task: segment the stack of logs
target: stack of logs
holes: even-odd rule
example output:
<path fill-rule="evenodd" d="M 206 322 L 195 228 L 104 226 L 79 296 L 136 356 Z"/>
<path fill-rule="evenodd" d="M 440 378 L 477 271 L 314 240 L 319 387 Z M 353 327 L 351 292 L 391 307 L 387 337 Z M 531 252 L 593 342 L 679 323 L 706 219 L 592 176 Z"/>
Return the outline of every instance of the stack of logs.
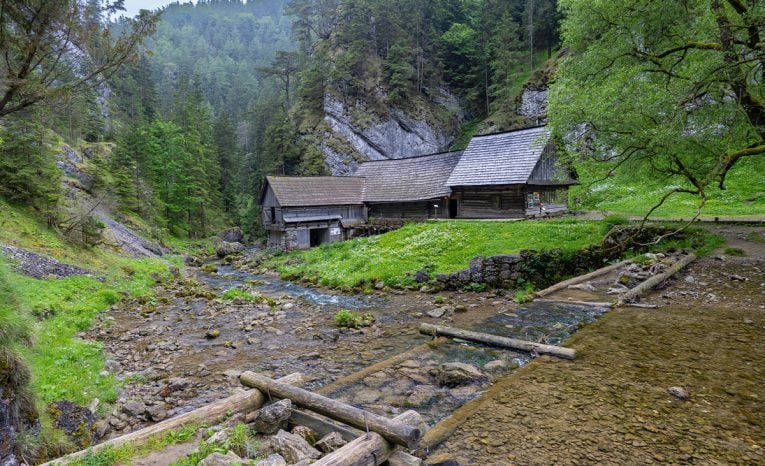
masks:
<path fill-rule="evenodd" d="M 176 417 L 52 461 L 44 465 L 64 465 L 107 448 L 128 445 L 135 447 L 145 444 L 152 438 L 187 425 L 198 423 L 214 424 L 222 421 L 231 414 L 244 413 L 258 409 L 270 398 L 288 398 L 296 405 L 329 418 L 323 418 L 307 412 L 293 411 L 290 421 L 296 425 L 306 425 L 322 436 L 335 430 L 349 443 L 318 460 L 315 465 L 357 466 L 378 465 L 386 461 L 390 464 L 412 465 L 422 463 L 419 459 L 408 454 L 405 449 L 415 449 L 424 432 L 420 427 L 425 425 L 418 413 L 414 411 L 407 411 L 392 420 L 297 387 L 304 382 L 302 375 L 297 373 L 275 380 L 250 372 L 244 372 L 240 377 L 241 384 L 253 388 Z M 353 428 L 339 426 L 330 420 L 339 421 Z"/>

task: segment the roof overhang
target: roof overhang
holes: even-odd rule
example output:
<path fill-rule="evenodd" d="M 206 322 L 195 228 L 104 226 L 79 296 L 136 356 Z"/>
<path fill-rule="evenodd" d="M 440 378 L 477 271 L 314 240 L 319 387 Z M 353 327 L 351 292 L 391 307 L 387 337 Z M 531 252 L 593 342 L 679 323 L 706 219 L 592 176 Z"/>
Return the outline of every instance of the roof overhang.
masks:
<path fill-rule="evenodd" d="M 338 220 L 343 217 L 340 215 L 326 215 L 304 216 L 288 215 L 284 215 L 283 218 L 285 223 L 297 223 L 306 222 L 327 221 Z"/>

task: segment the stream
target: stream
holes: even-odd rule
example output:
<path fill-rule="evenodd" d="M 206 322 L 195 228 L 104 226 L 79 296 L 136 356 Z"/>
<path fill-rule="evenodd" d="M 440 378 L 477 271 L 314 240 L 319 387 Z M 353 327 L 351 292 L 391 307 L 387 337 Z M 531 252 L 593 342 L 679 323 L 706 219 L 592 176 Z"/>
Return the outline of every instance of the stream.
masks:
<path fill-rule="evenodd" d="M 348 295 L 285 281 L 270 275 L 253 273 L 218 262 L 216 273 L 194 269 L 193 281 L 183 280 L 165 286 L 154 304 L 129 301 L 110 312 L 88 336 L 103 342 L 111 360 L 108 369 L 125 382 L 110 422 L 112 436 L 191 410 L 239 390 L 238 374 L 249 369 L 275 378 L 298 371 L 310 377 L 304 388 L 314 390 L 426 343 L 432 338 L 418 333 L 419 323 L 427 322 L 553 344 L 557 344 L 606 310 L 592 307 L 550 303 L 515 304 L 511 296 L 492 293 L 442 292 L 437 300 L 432 294 L 391 290 L 370 295 Z M 530 354 L 453 340 L 448 343 L 426 347 L 414 357 L 381 366 L 379 370 L 329 391 L 325 394 L 382 415 L 394 416 L 408 409 L 415 409 L 432 425 L 478 395 L 495 379 L 530 361 Z M 444 363 L 466 363 L 481 371 L 472 380 L 452 386 L 444 385 L 439 377 Z M 338 329 L 333 318 L 340 309 L 374 314 L 376 324 L 362 329 Z M 272 305 L 221 299 L 223 292 L 234 287 L 269 297 Z M 146 413 L 130 416 L 118 407 L 132 400 L 146 405 Z M 440 309 L 441 318 L 427 315 Z"/>

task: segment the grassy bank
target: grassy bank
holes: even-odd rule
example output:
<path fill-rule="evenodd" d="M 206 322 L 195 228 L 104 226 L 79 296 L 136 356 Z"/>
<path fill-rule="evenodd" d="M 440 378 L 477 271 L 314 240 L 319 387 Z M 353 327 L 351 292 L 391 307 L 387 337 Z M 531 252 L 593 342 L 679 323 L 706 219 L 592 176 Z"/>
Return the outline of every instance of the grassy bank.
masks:
<path fill-rule="evenodd" d="M 71 246 L 27 211 L 0 202 L 0 243 L 21 247 L 92 270 L 96 277 L 76 276 L 60 279 L 36 279 L 15 273 L 8 267 L 0 268 L 1 279 L 12 292 L 17 303 L 16 319 L 32 322 L 33 345 L 24 345 L 21 351 L 31 368 L 33 390 L 42 404 L 65 398 L 87 406 L 95 397 L 104 403 L 116 399 L 116 382 L 112 376 L 101 377 L 104 366 L 104 355 L 100 344 L 78 338 L 76 334 L 90 328 L 95 317 L 122 298 L 150 295 L 156 282 L 169 274 L 169 264 L 180 259 L 132 259 L 122 257 L 106 249 L 98 248 L 85 249 Z"/>
<path fill-rule="evenodd" d="M 400 229 L 383 235 L 324 245 L 314 249 L 277 256 L 268 263 L 286 277 L 306 279 L 325 286 L 351 287 L 380 280 L 391 286 L 401 286 L 414 283 L 413 274 L 429 265 L 431 273 L 447 273 L 465 269 L 473 257 L 503 254 L 516 253 L 523 249 L 538 249 L 554 247 L 573 251 L 602 240 L 602 224 L 598 222 L 561 220 L 515 222 L 503 221 L 444 221 L 409 224 Z"/>
<path fill-rule="evenodd" d="M 578 209 L 600 210 L 627 215 L 645 215 L 651 207 L 657 204 L 662 196 L 674 187 L 662 179 L 656 177 L 647 172 L 641 173 L 619 171 L 615 176 L 607 177 L 608 172 L 614 167 L 610 164 L 589 162 L 576 165 L 581 184 L 573 187 L 570 192 L 571 205 Z M 702 212 L 703 216 L 747 216 L 754 215 L 765 216 L 765 161 L 752 158 L 744 160 L 731 170 L 727 179 L 725 190 L 720 190 L 716 185 L 707 190 L 708 199 Z M 699 204 L 699 198 L 688 194 L 675 194 L 661 207 L 654 212 L 655 217 L 682 217 L 689 218 L 695 214 Z"/>

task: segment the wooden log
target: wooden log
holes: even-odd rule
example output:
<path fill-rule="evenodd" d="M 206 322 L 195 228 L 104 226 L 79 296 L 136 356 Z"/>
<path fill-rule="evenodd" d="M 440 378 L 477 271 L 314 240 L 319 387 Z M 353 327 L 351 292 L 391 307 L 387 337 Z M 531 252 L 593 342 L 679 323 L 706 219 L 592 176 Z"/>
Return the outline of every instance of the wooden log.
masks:
<path fill-rule="evenodd" d="M 663 282 L 684 268 L 697 258 L 697 256 L 691 253 L 677 261 L 664 272 L 651 277 L 623 294 L 621 298 L 618 300 L 617 305 L 622 305 L 628 302 L 631 302 L 648 292 L 656 286 Z"/>
<path fill-rule="evenodd" d="M 43 466 L 66 464 L 92 453 L 96 453 L 108 447 L 118 447 L 128 444 L 135 447 L 146 443 L 152 438 L 173 430 L 195 423 L 203 423 L 215 424 L 234 413 L 245 412 L 250 410 L 257 409 L 265 403 L 266 398 L 259 390 L 247 390 L 189 412 L 96 445 L 87 449 L 72 453 L 44 464 Z M 302 384 L 303 376 L 298 373 L 294 373 L 278 380 L 284 383 Z"/>
<path fill-rule="evenodd" d="M 285 384 L 252 372 L 245 372 L 240 376 L 240 380 L 244 385 L 261 390 L 273 397 L 290 399 L 294 404 L 361 429 L 369 428 L 370 430 L 378 433 L 391 442 L 414 448 L 421 436 L 420 429 L 409 426 L 309 391 Z"/>
<path fill-rule="evenodd" d="M 534 295 L 541 298 L 560 290 L 565 289 L 569 286 L 584 282 L 605 274 L 609 273 L 622 267 L 631 264 L 632 260 L 626 260 L 596 270 L 592 272 L 563 281 L 553 285 L 543 290 L 536 292 Z"/>
<path fill-rule="evenodd" d="M 363 434 L 339 449 L 325 456 L 312 464 L 314 466 L 376 466 L 382 464 L 394 453 L 396 445 L 389 442 L 381 435 L 375 432 L 369 432 Z M 403 413 L 392 420 L 397 423 L 413 426 L 423 422 L 420 416 L 417 412 L 409 410 Z"/>
<path fill-rule="evenodd" d="M 420 333 L 428 335 L 439 335 L 451 337 L 508 348 L 551 355 L 567 359 L 574 359 L 576 351 L 573 349 L 521 340 L 448 327 L 424 323 L 419 326 Z"/>
<path fill-rule="evenodd" d="M 534 300 L 534 302 L 543 303 L 560 304 L 564 305 L 567 304 L 596 307 L 603 308 L 610 308 L 614 306 L 614 303 L 610 302 L 595 302 L 572 300 L 561 300 L 545 299 L 539 298 Z"/>

